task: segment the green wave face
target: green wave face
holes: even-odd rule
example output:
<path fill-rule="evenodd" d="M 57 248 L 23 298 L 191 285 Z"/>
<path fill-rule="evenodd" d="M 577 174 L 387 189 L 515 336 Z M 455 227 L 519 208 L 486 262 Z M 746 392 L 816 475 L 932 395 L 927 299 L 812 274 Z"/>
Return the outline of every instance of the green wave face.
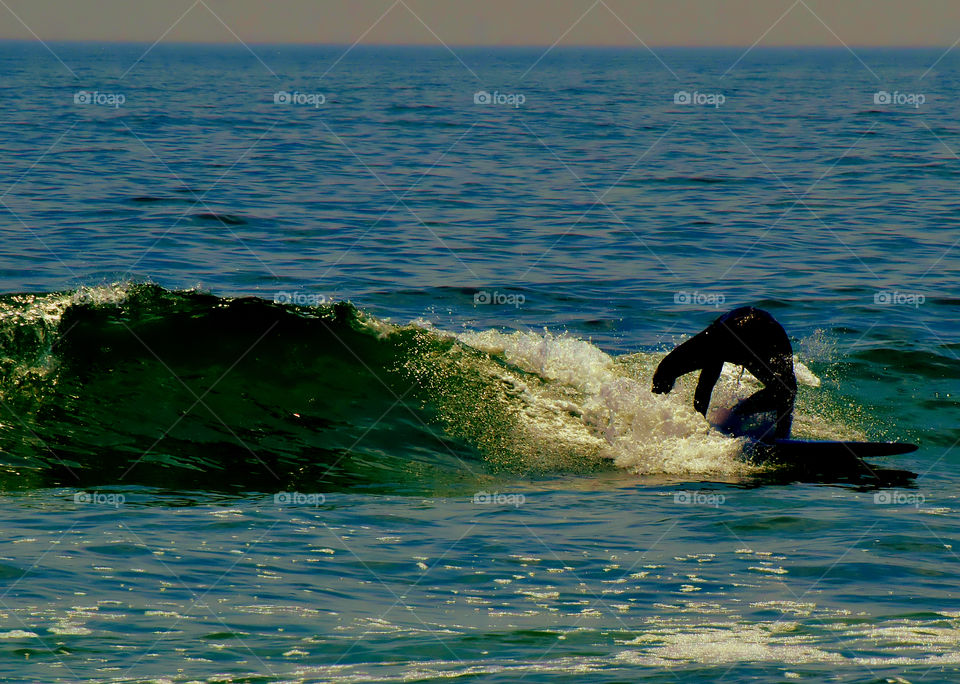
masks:
<path fill-rule="evenodd" d="M 366 325 L 354 307 L 344 304 L 312 309 L 284 306 L 256 299 L 227 300 L 192 292 L 170 292 L 149 284 L 89 292 L 8 296 L 0 302 L 3 375 L 0 437 L 7 487 L 125 483 L 175 487 L 266 489 L 309 483 L 333 486 L 387 486 L 415 482 L 426 474 L 459 473 L 461 459 L 477 460 L 475 450 L 447 436 L 433 418 L 422 391 L 408 383 L 400 349 L 411 344 L 421 349 L 445 346 L 437 340 L 416 339 L 411 333 L 384 334 Z"/>

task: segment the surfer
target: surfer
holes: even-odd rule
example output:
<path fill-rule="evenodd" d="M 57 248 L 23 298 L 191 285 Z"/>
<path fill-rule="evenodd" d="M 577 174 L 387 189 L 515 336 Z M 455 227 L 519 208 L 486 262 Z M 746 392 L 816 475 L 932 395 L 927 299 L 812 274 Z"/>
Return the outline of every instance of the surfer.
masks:
<path fill-rule="evenodd" d="M 772 437 L 778 439 L 789 438 L 797 386 L 794 373 L 792 347 L 784 329 L 768 312 L 752 307 L 741 307 L 725 314 L 712 323 L 704 330 L 678 346 L 661 361 L 654 373 L 652 391 L 656 393 L 668 393 L 679 376 L 698 370 L 700 374 L 695 393 L 694 408 L 706 417 L 712 391 L 721 373 L 724 362 L 742 366 L 763 383 L 764 387 L 735 406 L 731 415 L 737 417 L 760 413 L 774 412 L 776 416 Z"/>

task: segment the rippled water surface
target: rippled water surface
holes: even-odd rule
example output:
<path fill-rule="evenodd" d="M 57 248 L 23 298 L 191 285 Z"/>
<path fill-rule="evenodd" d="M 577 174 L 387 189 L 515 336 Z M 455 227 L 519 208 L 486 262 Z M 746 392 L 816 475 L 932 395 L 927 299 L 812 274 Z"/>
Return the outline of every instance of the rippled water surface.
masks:
<path fill-rule="evenodd" d="M 53 45 L 2 44 L 0 315 L 0 676 L 7 681 L 423 681 L 458 678 L 486 681 L 951 681 L 960 676 L 957 523 L 958 255 L 957 56 L 940 50 L 646 50 L 317 48 Z M 753 381 L 728 367 L 707 422 L 691 409 L 692 378 L 667 397 L 649 393 L 651 373 L 663 352 L 728 309 L 746 303 L 769 309 L 788 329 L 801 372 L 795 436 L 912 441 L 921 449 L 856 470 L 785 469 L 754 462 L 745 444 L 711 427 Z"/>

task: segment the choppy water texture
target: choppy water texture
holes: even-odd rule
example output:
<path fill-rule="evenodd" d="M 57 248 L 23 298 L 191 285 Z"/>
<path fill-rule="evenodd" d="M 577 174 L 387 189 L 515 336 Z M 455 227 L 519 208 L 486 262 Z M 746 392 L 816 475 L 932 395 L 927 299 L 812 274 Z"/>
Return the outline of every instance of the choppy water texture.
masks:
<path fill-rule="evenodd" d="M 958 306 L 956 55 L 922 50 L 751 50 L 659 50 L 496 50 L 292 48 L 211 48 L 148 46 L 50 46 L 4 44 L 0 145 L 8 171 L 0 199 L 0 485 L 0 675 L 6 681 L 421 681 L 445 679 L 556 681 L 951 681 L 960 676 L 960 604 L 956 591 Z M 771 310 L 793 337 L 801 383 L 794 434 L 804 437 L 913 440 L 921 450 L 849 472 L 808 471 L 759 462 L 744 442 L 715 430 L 730 404 L 752 391 L 753 379 L 727 367 L 707 422 L 691 409 L 691 377 L 666 397 L 648 392 L 653 370 L 665 351 L 730 307 L 749 303 Z M 523 104 L 475 103 L 480 91 Z"/>

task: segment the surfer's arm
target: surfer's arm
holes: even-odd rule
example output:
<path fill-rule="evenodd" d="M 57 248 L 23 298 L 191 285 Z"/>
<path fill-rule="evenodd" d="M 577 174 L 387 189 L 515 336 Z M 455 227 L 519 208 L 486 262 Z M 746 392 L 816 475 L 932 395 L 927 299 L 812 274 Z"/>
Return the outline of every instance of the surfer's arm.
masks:
<path fill-rule="evenodd" d="M 706 417 L 713 389 L 721 374 L 723 366 L 723 360 L 719 360 L 708 363 L 704 366 L 700 374 L 694 397 L 694 409 Z"/>
<path fill-rule="evenodd" d="M 709 342 L 705 331 L 696 335 L 678 346 L 665 357 L 658 366 L 653 376 L 652 389 L 653 393 L 667 393 L 672 389 L 677 378 L 685 374 L 704 368 L 709 364 L 713 363 L 714 354 L 710 353 Z"/>

